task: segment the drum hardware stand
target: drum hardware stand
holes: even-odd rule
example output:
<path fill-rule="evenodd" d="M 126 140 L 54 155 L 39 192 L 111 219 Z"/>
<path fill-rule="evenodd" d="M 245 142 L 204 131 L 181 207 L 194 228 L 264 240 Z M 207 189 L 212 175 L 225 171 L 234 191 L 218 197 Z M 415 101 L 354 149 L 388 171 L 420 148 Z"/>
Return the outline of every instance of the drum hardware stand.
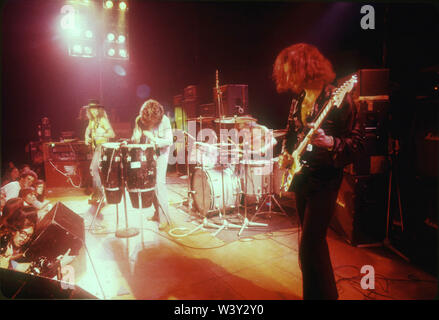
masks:
<path fill-rule="evenodd" d="M 252 217 L 254 218 L 258 215 L 263 214 L 267 214 L 270 219 L 273 213 L 278 214 L 285 216 L 288 216 L 286 212 L 281 205 L 277 199 L 276 199 L 273 188 L 274 164 L 270 163 L 271 168 L 270 173 L 270 181 L 269 194 L 265 195 L 265 196 L 262 201 L 261 205 L 258 208 L 254 216 Z M 272 211 L 272 205 L 273 201 L 281 211 L 281 212 Z M 268 203 L 269 210 L 267 211 L 260 212 L 261 208 L 262 208 Z"/>
<path fill-rule="evenodd" d="M 268 227 L 268 224 L 262 223 L 257 223 L 249 220 L 247 216 L 248 207 L 247 204 L 247 198 L 244 193 L 244 218 L 243 223 L 238 233 L 238 237 L 240 237 L 245 228 L 256 226 L 261 227 Z M 246 190 L 248 181 L 248 177 L 246 168 L 245 167 L 246 164 L 244 164 L 244 181 L 245 187 L 244 185 L 244 190 Z"/>

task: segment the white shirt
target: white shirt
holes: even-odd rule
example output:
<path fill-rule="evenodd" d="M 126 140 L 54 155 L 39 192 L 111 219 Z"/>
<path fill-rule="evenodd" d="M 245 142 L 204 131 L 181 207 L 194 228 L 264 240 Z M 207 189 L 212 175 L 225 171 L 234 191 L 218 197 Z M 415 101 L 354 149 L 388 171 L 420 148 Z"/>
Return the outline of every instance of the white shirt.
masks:
<path fill-rule="evenodd" d="M 3 190 L 4 190 L 6 196 L 5 199 L 7 202 L 9 199 L 16 198 L 17 198 L 21 189 L 21 187 L 18 181 L 13 181 L 0 188 Z"/>
<path fill-rule="evenodd" d="M 154 135 L 157 146 L 160 150 L 160 155 L 162 156 L 164 155 L 168 156 L 170 151 L 170 147 L 173 143 L 173 133 L 171 123 L 169 119 L 166 115 L 163 115 L 162 121 L 160 123 L 158 127 L 150 131 Z M 135 143 L 139 143 L 142 135 L 142 132 L 136 124 L 133 134 L 132 139 Z"/>

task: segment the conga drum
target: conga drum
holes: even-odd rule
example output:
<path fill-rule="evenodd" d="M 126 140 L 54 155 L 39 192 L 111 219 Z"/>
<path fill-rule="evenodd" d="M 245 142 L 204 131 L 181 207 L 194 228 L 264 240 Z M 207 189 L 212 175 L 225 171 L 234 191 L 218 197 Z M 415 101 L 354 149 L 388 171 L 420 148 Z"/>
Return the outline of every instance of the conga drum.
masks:
<path fill-rule="evenodd" d="M 151 206 L 153 200 L 156 183 L 156 152 L 152 144 L 129 144 L 121 147 L 123 162 L 123 170 L 125 178 L 127 190 L 129 194 L 132 206 L 135 208 L 139 208 L 139 196 L 142 200 L 142 208 L 146 208 Z"/>
<path fill-rule="evenodd" d="M 120 143 L 105 143 L 101 145 L 101 157 L 99 165 L 100 170 L 99 171 L 101 180 L 103 185 L 106 198 L 108 204 L 116 204 L 120 203 L 122 195 L 121 163 Z"/>

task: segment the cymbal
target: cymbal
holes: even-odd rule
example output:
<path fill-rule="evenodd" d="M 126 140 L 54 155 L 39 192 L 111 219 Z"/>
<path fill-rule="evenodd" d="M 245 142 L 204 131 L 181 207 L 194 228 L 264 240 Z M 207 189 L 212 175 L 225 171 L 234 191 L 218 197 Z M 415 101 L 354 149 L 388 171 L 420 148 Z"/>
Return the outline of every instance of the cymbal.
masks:
<path fill-rule="evenodd" d="M 257 120 L 257 119 L 250 116 L 239 116 L 241 117 L 235 116 L 237 117 L 230 117 L 218 118 L 214 121 L 217 123 L 233 124 L 238 123 L 252 122 L 256 122 Z"/>
<path fill-rule="evenodd" d="M 187 121 L 196 121 L 209 122 L 215 119 L 217 119 L 216 117 L 200 116 L 198 117 L 192 117 L 187 119 Z"/>
<path fill-rule="evenodd" d="M 284 137 L 287 133 L 287 130 L 285 129 L 279 129 L 277 130 L 273 130 L 273 137 L 276 138 Z"/>

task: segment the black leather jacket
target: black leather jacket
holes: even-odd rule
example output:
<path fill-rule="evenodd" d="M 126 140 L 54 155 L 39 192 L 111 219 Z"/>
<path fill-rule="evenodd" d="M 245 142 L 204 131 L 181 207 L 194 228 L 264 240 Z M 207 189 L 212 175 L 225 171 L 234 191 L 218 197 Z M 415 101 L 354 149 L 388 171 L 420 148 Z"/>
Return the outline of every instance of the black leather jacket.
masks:
<path fill-rule="evenodd" d="M 313 146 L 312 151 L 304 153 L 302 158 L 304 165 L 300 173 L 295 178 L 293 182 L 293 190 L 296 191 L 301 184 L 306 183 L 316 184 L 322 187 L 327 183 L 334 183 L 338 186 L 341 180 L 343 168 L 350 163 L 364 151 L 364 113 L 359 111 L 359 109 L 352 99 L 352 95 L 348 92 L 339 108 L 333 107 L 323 122 L 321 126 L 325 134 L 334 138 L 334 147 L 330 150 Z M 335 87 L 333 86 L 326 86 L 316 100 L 314 107 L 310 116 L 302 122 L 301 115 L 301 105 L 297 105 L 293 113 L 293 118 L 290 124 L 290 133 L 287 138 L 287 148 L 289 152 L 292 152 L 296 146 L 297 138 L 301 131 L 307 132 L 303 129 L 307 122 L 312 122 L 330 98 Z"/>

